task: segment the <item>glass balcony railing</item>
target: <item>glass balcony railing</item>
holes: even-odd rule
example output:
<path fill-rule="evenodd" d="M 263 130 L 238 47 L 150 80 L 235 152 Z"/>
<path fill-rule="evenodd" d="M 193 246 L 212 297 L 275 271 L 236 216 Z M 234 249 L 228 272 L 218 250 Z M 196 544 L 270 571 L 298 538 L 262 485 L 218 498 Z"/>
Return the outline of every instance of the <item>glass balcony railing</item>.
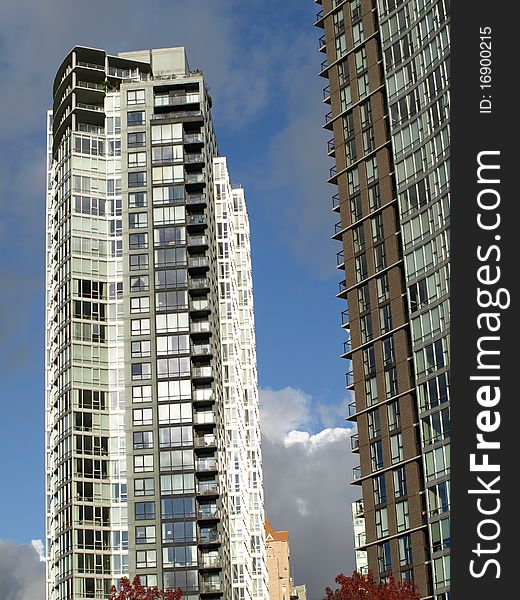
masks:
<path fill-rule="evenodd" d="M 354 518 L 358 518 L 364 515 L 364 504 L 363 499 L 357 499 L 353 504 L 353 514 Z"/>
<path fill-rule="evenodd" d="M 351 340 L 349 337 L 349 339 L 343 342 L 343 354 L 350 354 L 352 350 L 352 347 Z"/>
<path fill-rule="evenodd" d="M 198 143 L 203 143 L 204 141 L 204 134 L 202 133 L 198 133 L 194 134 L 186 134 L 184 137 L 184 142 L 185 144 Z"/>
<path fill-rule="evenodd" d="M 196 268 L 199 267 L 209 267 L 209 258 L 205 256 L 196 256 L 194 257 L 190 257 L 188 261 L 188 267 Z"/>
<path fill-rule="evenodd" d="M 191 323 L 190 331 L 193 333 L 205 333 L 210 332 L 210 325 L 209 321 L 196 321 Z"/>
<path fill-rule="evenodd" d="M 333 137 L 332 139 L 328 140 L 327 145 L 327 150 L 329 154 L 335 151 L 335 141 Z M 338 194 L 338 198 L 339 200 L 339 196 Z M 339 201 L 338 204 L 339 206 Z"/>
<path fill-rule="evenodd" d="M 205 366 L 203 367 L 194 367 L 192 370 L 192 378 L 208 378 L 212 377 L 212 366 Z M 207 422 L 214 422 L 214 416 L 212 415 L 212 421 L 206 421 L 200 420 L 203 418 L 196 415 L 195 422 L 199 424 Z"/>
<path fill-rule="evenodd" d="M 192 246 L 207 245 L 208 243 L 208 238 L 205 236 L 189 236 L 188 239 L 188 245 Z"/>
<path fill-rule="evenodd" d="M 207 219 L 206 215 L 202 215 L 199 214 L 195 215 L 188 215 L 187 220 L 187 224 L 190 225 L 204 225 L 207 223 Z"/>
<path fill-rule="evenodd" d="M 353 468 L 353 480 L 355 481 L 360 479 L 361 477 L 361 467 L 359 466 L 357 466 Z"/>
<path fill-rule="evenodd" d="M 203 204 L 206 203 L 206 196 L 203 194 L 191 194 L 186 197 L 186 204 L 191 205 L 199 204 Z"/>
<path fill-rule="evenodd" d="M 189 286 L 190 288 L 195 289 L 208 288 L 210 287 L 210 283 L 208 278 L 198 278 L 196 279 L 190 279 Z"/>
<path fill-rule="evenodd" d="M 200 483 L 197 487 L 197 491 L 198 495 L 216 495 L 219 493 L 218 486 L 218 482 L 209 482 L 207 483 Z"/>
<path fill-rule="evenodd" d="M 194 439 L 194 443 L 195 447 L 208 447 L 215 446 L 216 444 L 216 440 L 215 436 L 211 434 L 212 435 L 202 436 L 196 436 Z"/>
<path fill-rule="evenodd" d="M 200 173 L 188 173 L 190 174 L 186 174 L 185 182 L 191 184 L 198 183 L 202 183 L 205 181 L 204 176 L 204 174 Z"/>
<path fill-rule="evenodd" d="M 342 311 L 341 314 L 341 319 L 342 327 L 347 327 L 349 323 L 349 312 L 348 307 Z"/>
<path fill-rule="evenodd" d="M 204 155 L 202 154 L 186 154 L 184 158 L 184 162 L 188 164 L 198 163 L 200 162 L 204 162 Z"/>
<path fill-rule="evenodd" d="M 356 406 L 356 402 L 354 401 L 356 400 L 352 401 L 347 405 L 347 418 L 350 418 L 355 416 L 357 411 Z"/>
<path fill-rule="evenodd" d="M 347 390 L 348 389 L 352 389 L 354 385 L 354 374 L 353 370 L 351 370 L 347 372 L 345 377 Z"/>
<path fill-rule="evenodd" d="M 344 265 L 345 261 L 345 259 L 344 250 L 340 250 L 336 255 L 336 263 L 337 267 L 340 267 Z"/>
<path fill-rule="evenodd" d="M 359 450 L 359 439 L 358 434 L 355 434 L 350 437 L 351 450 L 354 451 Z"/>
<path fill-rule="evenodd" d="M 105 71 L 105 66 L 88 62 L 80 61 L 76 61 L 76 66 L 80 67 L 84 67 L 101 71 Z"/>
<path fill-rule="evenodd" d="M 347 290 L 347 286 L 346 281 L 345 279 L 338 283 L 338 294 L 341 294 Z"/>
<path fill-rule="evenodd" d="M 196 461 L 196 470 L 201 472 L 208 471 L 213 471 L 217 470 L 217 462 L 215 458 L 207 458 Z"/>

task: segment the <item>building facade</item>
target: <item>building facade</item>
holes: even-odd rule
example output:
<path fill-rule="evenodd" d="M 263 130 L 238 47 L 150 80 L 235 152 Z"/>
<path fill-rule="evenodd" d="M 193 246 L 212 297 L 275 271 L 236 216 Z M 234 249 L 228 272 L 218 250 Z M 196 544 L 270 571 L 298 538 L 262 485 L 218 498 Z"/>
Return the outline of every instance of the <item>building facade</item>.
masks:
<path fill-rule="evenodd" d="M 181 587 L 188 600 L 227 598 L 237 600 L 267 599 L 262 479 L 249 230 L 244 191 L 231 185 L 225 159 L 219 156 L 211 116 L 211 102 L 201 71 L 190 71 L 183 47 L 132 52 L 111 56 L 100 50 L 76 46 L 60 65 L 53 85 L 54 106 L 48 115 L 46 358 L 47 600 L 70 600 L 107 597 L 109 587 L 123 576 L 139 575 L 146 586 Z"/>
<path fill-rule="evenodd" d="M 348 333 L 343 356 L 350 361 L 346 384 L 355 395 L 348 418 L 357 423 L 357 434 L 352 437 L 352 450 L 359 454 L 360 465 L 354 469 L 354 484 L 361 486 L 362 498 L 353 505 L 357 565 L 360 570 L 369 569 L 382 580 L 391 575 L 415 580 L 422 598 L 450 599 L 449 452 L 449 182 L 449 8 L 445 0 L 321 0 L 316 25 L 324 30 L 319 46 L 326 55 L 320 75 L 328 79 L 323 101 L 330 106 L 324 127 L 332 133 L 327 149 L 337 164 L 331 169 L 329 182 L 337 186 L 332 209 L 340 215 L 333 237 L 343 243 L 336 262 L 345 275 L 337 296 L 349 302 L 342 314 L 342 325 Z"/>
<path fill-rule="evenodd" d="M 287 531 L 275 531 L 270 522 L 266 520 L 265 524 L 267 567 L 268 571 L 269 591 L 269 600 L 306 600 L 306 589 L 305 585 L 295 586 L 291 574 L 290 548 L 289 543 L 289 535 Z"/>

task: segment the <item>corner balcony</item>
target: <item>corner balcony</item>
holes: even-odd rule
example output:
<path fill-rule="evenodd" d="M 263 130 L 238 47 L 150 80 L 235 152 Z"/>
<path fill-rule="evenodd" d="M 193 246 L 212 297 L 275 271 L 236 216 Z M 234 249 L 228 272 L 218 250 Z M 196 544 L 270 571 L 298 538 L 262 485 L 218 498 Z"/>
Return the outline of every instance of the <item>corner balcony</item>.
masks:
<path fill-rule="evenodd" d="M 216 439 L 213 434 L 209 434 L 204 436 L 196 436 L 194 439 L 194 448 L 216 448 Z"/>
<path fill-rule="evenodd" d="M 207 218 L 205 214 L 190 214 L 192 215 L 187 215 L 186 220 L 186 225 L 189 232 L 198 232 L 202 231 L 206 228 L 207 224 Z"/>
<path fill-rule="evenodd" d="M 341 314 L 341 327 L 345 329 L 350 329 L 349 308 L 348 310 L 348 307 L 342 311 Z"/>
<path fill-rule="evenodd" d="M 211 530 L 200 531 L 198 535 L 198 543 L 202 545 L 219 544 L 221 540 L 218 530 L 215 529 Z"/>
<path fill-rule="evenodd" d="M 361 478 L 361 466 L 357 466 L 353 468 L 353 470 L 352 474 L 353 478 L 351 484 L 357 485 L 361 485 L 361 481 L 359 481 Z"/>
<path fill-rule="evenodd" d="M 357 499 L 353 504 L 352 509 L 352 513 L 354 518 L 360 518 L 364 516 L 364 503 L 363 499 Z"/>
<path fill-rule="evenodd" d="M 201 594 L 219 594 L 219 595 L 223 593 L 223 586 L 222 582 L 207 582 L 201 581 L 199 590 Z"/>
<path fill-rule="evenodd" d="M 327 141 L 327 150 L 328 156 L 333 157 L 335 157 L 335 140 L 336 139 L 332 138 Z"/>
<path fill-rule="evenodd" d="M 336 295 L 337 298 L 346 298 L 347 294 L 347 288 L 346 279 L 344 279 L 338 283 L 338 287 L 339 291 Z"/>
<path fill-rule="evenodd" d="M 200 507 L 196 514 L 198 520 L 215 520 L 220 518 L 219 510 L 214 506 L 210 505 L 206 506 L 203 504 L 199 504 Z"/>
<path fill-rule="evenodd" d="M 208 293 L 210 289 L 210 282 L 209 278 L 205 277 L 201 277 L 197 278 L 190 278 L 189 283 L 189 291 L 199 295 Z"/>
<path fill-rule="evenodd" d="M 350 436 L 351 451 L 354 452 L 359 453 L 359 439 L 358 434 L 355 434 Z"/>
<path fill-rule="evenodd" d="M 193 360 L 198 359 L 207 359 L 212 357 L 212 350 L 210 344 L 193 344 L 191 350 L 191 356 Z"/>
<path fill-rule="evenodd" d="M 199 146 L 203 144 L 204 144 L 204 134 L 202 133 L 189 133 L 184 135 L 183 141 L 185 145 L 195 145 Z"/>
<path fill-rule="evenodd" d="M 190 334 L 193 336 L 200 336 L 198 335 L 207 336 L 212 334 L 209 320 L 204 320 L 202 321 L 192 321 L 190 328 Z"/>
<path fill-rule="evenodd" d="M 194 298 L 190 302 L 189 307 L 190 313 L 197 313 L 192 317 L 198 316 L 198 317 L 209 314 L 211 312 L 210 301 L 206 298 L 202 298 L 198 299 Z"/>
<path fill-rule="evenodd" d="M 215 458 L 203 458 L 196 461 L 195 466 L 195 470 L 202 473 L 209 472 L 214 472 L 218 471 L 218 467 L 217 462 Z"/>
<path fill-rule="evenodd" d="M 209 268 L 209 257 L 205 256 L 190 256 L 188 260 L 188 271 L 191 273 L 202 273 L 206 272 Z"/>
<path fill-rule="evenodd" d="M 207 202 L 205 194 L 190 194 L 186 196 L 186 205 L 189 207 L 197 207 L 199 208 L 203 206 L 206 206 Z"/>
<path fill-rule="evenodd" d="M 319 37 L 318 44 L 319 52 L 326 53 L 326 37 L 324 33 L 320 38 Z"/>
<path fill-rule="evenodd" d="M 324 27 L 324 12 L 322 8 L 321 10 L 317 12 L 316 16 L 316 20 L 314 24 L 315 26 L 323 29 Z"/>
<path fill-rule="evenodd" d="M 201 248 L 208 249 L 208 240 L 207 236 L 203 235 L 198 235 L 196 236 L 188 236 L 187 243 L 189 251 L 191 248 L 200 250 Z"/>
<path fill-rule="evenodd" d="M 353 370 L 351 370 L 346 373 L 345 379 L 346 381 L 346 389 L 351 390 L 351 392 L 354 388 L 354 374 Z"/>
<path fill-rule="evenodd" d="M 203 366 L 201 367 L 196 367 L 192 368 L 191 375 L 193 381 L 199 383 L 205 382 L 208 383 L 213 380 L 213 372 L 211 366 Z M 197 424 L 199 422 L 195 421 Z"/>
<path fill-rule="evenodd" d="M 355 399 L 347 405 L 347 415 L 346 420 L 352 421 L 356 421 L 357 419 L 356 413 L 357 411 Z"/>

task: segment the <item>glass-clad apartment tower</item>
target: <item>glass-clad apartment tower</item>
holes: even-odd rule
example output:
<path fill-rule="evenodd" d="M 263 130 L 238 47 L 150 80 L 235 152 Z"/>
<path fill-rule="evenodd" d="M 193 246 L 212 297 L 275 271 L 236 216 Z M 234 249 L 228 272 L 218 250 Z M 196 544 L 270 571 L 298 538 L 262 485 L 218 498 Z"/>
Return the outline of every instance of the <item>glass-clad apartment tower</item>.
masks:
<path fill-rule="evenodd" d="M 211 101 L 201 72 L 189 69 L 183 47 L 131 52 L 110 56 L 101 50 L 75 46 L 59 67 L 53 86 L 54 105 L 48 116 L 46 356 L 47 600 L 74 600 L 106 597 L 110 586 L 124 576 L 139 575 L 146 586 L 180 587 L 188 600 L 267 600 L 263 498 L 249 230 L 244 189 L 232 187 L 225 158 L 219 157 L 211 116 Z"/>
<path fill-rule="evenodd" d="M 348 333 L 343 356 L 350 361 L 346 387 L 356 393 L 347 418 L 357 423 L 357 434 L 352 437 L 352 450 L 359 454 L 360 464 L 354 471 L 353 483 L 361 486 L 362 496 L 353 506 L 357 569 L 370 570 L 382 580 L 391 575 L 415 580 L 422 598 L 450 599 L 449 452 L 449 126 L 449 8 L 447 0 L 321 0 L 316 25 L 324 30 L 318 46 L 326 55 L 320 75 L 328 79 L 323 101 L 330 106 L 324 127 L 332 133 L 327 149 L 336 162 L 328 181 L 337 186 L 332 209 L 340 215 L 333 237 L 343 243 L 336 264 L 345 274 L 337 296 L 349 302 L 342 314 L 342 325 Z"/>

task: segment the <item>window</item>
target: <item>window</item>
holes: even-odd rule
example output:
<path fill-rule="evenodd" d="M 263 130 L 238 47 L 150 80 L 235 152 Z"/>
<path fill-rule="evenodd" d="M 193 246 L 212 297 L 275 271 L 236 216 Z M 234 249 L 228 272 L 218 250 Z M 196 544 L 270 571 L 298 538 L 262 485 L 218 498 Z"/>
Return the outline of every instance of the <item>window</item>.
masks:
<path fill-rule="evenodd" d="M 166 567 L 172 567 L 197 566 L 197 548 L 194 544 L 190 546 L 176 546 L 163 548 L 163 565 Z M 163 540 L 164 542 L 165 527 L 170 527 L 172 536 L 176 536 L 180 528 L 186 528 L 190 526 L 190 523 L 169 523 L 163 525 Z M 180 541 L 177 537 L 172 537 L 169 541 Z M 174 527 L 177 531 L 173 531 Z"/>
<path fill-rule="evenodd" d="M 393 470 L 394 492 L 396 497 L 401 497 L 407 495 L 407 488 L 405 467 L 403 466 Z"/>
<path fill-rule="evenodd" d="M 145 449 L 153 447 L 153 431 L 137 431 L 139 432 L 134 432 L 133 437 L 133 445 L 134 449 Z"/>
<path fill-rule="evenodd" d="M 383 463 L 383 456 L 382 441 L 377 441 L 370 444 L 370 451 L 372 471 L 376 471 L 383 468 L 384 464 Z"/>
<path fill-rule="evenodd" d="M 143 550 L 145 551 L 138 550 L 136 553 L 136 567 L 141 568 L 156 567 L 157 563 L 156 554 L 157 554 L 156 550 Z"/>
<path fill-rule="evenodd" d="M 379 309 L 379 313 L 380 325 L 381 333 L 382 335 L 391 331 L 392 329 L 391 307 L 390 304 L 386 304 Z"/>
<path fill-rule="evenodd" d="M 386 536 L 389 534 L 388 517 L 388 512 L 386 507 L 382 508 L 376 509 L 375 514 L 376 528 L 376 532 L 377 538 L 381 538 Z"/>
<path fill-rule="evenodd" d="M 383 363 L 385 368 L 395 364 L 395 347 L 394 340 L 393 336 L 389 336 L 382 341 Z"/>
<path fill-rule="evenodd" d="M 146 171 L 139 171 L 135 172 L 128 172 L 128 188 L 141 187 L 146 186 L 147 180 L 147 175 Z"/>
<path fill-rule="evenodd" d="M 154 481 L 153 477 L 148 477 L 145 479 L 134 479 L 134 496 L 153 496 L 155 493 Z"/>
<path fill-rule="evenodd" d="M 184 206 L 162 206 L 164 207 L 154 208 L 153 212 L 154 225 L 163 225 L 180 223 L 184 223 L 186 219 Z"/>
<path fill-rule="evenodd" d="M 398 395 L 397 375 L 396 367 L 391 367 L 385 371 L 386 396 L 388 398 Z"/>
<path fill-rule="evenodd" d="M 443 477 L 450 473 L 450 449 L 449 445 L 446 445 L 425 453 L 426 475 L 426 479 L 429 480 L 434 478 Z"/>
<path fill-rule="evenodd" d="M 162 406 L 159 406 L 159 424 L 168 424 L 189 423 L 193 420 L 191 403 L 183 402 L 182 403 L 170 404 Z"/>
<path fill-rule="evenodd" d="M 152 502 L 141 502 L 135 503 L 135 520 L 147 520 L 155 518 L 155 502 L 151 501 Z"/>
<path fill-rule="evenodd" d="M 399 402 L 396 400 L 391 402 L 387 406 L 387 410 L 388 422 L 389 430 L 391 431 L 400 427 L 400 411 Z"/>
<path fill-rule="evenodd" d="M 190 470 L 194 468 L 194 457 L 193 450 L 169 450 L 160 452 L 160 467 L 161 471 Z M 159 407 L 163 409 L 167 407 Z"/>
<path fill-rule="evenodd" d="M 393 465 L 404 460 L 403 442 L 401 432 L 391 436 L 390 439 L 391 461 Z"/>
<path fill-rule="evenodd" d="M 158 187 L 154 187 L 153 192 L 153 205 L 168 204 L 178 204 L 184 201 L 184 185 L 169 185 L 171 186 Z"/>
<path fill-rule="evenodd" d="M 359 311 L 361 313 L 365 311 L 370 309 L 370 302 L 369 285 L 365 284 L 358 287 L 357 291 L 358 295 L 358 299 Z"/>
<path fill-rule="evenodd" d="M 358 167 L 356 167 L 347 172 L 347 177 L 348 191 L 351 196 L 359 192 L 360 186 L 359 175 L 359 171 Z"/>
<path fill-rule="evenodd" d="M 342 58 L 341 57 L 345 54 L 347 50 L 346 37 L 344 33 L 343 33 L 335 38 L 336 59 Z M 338 15 L 340 13 L 336 13 L 334 16 Z"/>
<path fill-rule="evenodd" d="M 131 90 L 127 91 L 127 105 L 143 104 L 145 101 L 145 89 L 139 89 L 137 90 Z"/>
<path fill-rule="evenodd" d="M 385 475 L 381 474 L 373 478 L 374 501 L 375 505 L 385 503 L 387 500 L 386 488 Z"/>
<path fill-rule="evenodd" d="M 152 391 L 150 385 L 144 385 L 142 386 L 136 386 L 132 387 L 132 402 L 136 403 L 147 402 L 152 401 Z"/>
<path fill-rule="evenodd" d="M 165 499 L 161 501 L 161 515 L 163 519 L 172 519 L 187 518 L 195 516 L 195 498 L 181 498 Z"/>
<path fill-rule="evenodd" d="M 164 270 L 156 271 L 155 276 L 155 284 L 157 290 L 168 288 L 187 287 L 187 269 L 168 269 Z"/>
<path fill-rule="evenodd" d="M 179 145 L 158 146 L 152 148 L 152 164 L 156 164 L 178 162 L 182 162 L 183 158 L 183 146 L 179 144 Z"/>
<path fill-rule="evenodd" d="M 153 421 L 153 412 L 151 408 L 147 408 L 145 409 L 133 409 L 133 424 L 137 426 L 147 425 L 151 425 Z"/>
<path fill-rule="evenodd" d="M 190 373 L 190 361 L 189 357 L 184 357 L 180 358 L 165 358 L 157 360 L 157 378 L 168 378 L 188 376 Z"/>
<path fill-rule="evenodd" d="M 358 255 L 355 259 L 356 277 L 356 282 L 360 282 L 365 279 L 368 275 L 368 270 L 366 257 L 366 253 Z"/>
<path fill-rule="evenodd" d="M 379 572 L 384 573 L 391 570 L 391 564 L 390 543 L 386 542 L 378 545 L 378 558 Z"/>
<path fill-rule="evenodd" d="M 383 221 L 381 213 L 371 219 L 371 228 L 373 241 L 376 242 L 380 241 L 384 239 Z"/>
<path fill-rule="evenodd" d="M 380 421 L 380 417 L 379 409 L 374 410 L 367 413 L 369 438 L 373 438 L 379 436 L 381 432 Z"/>
<path fill-rule="evenodd" d="M 166 292 L 160 292 L 156 294 L 156 311 L 169 311 L 173 310 L 184 309 L 188 307 L 188 295 L 187 291 L 170 291 Z"/>
<path fill-rule="evenodd" d="M 162 427 L 159 431 L 159 442 L 161 448 L 187 446 L 193 444 L 193 430 L 192 426 L 178 426 L 176 427 Z"/>
<path fill-rule="evenodd" d="M 369 314 L 362 317 L 361 316 L 360 323 L 361 339 L 362 343 L 366 343 L 372 339 L 373 335 L 372 323 L 372 319 L 370 314 Z"/>
<path fill-rule="evenodd" d="M 363 352 L 363 358 L 364 372 L 365 376 L 371 376 L 375 375 L 376 366 L 375 355 L 375 351 L 374 346 L 370 346 L 370 347 L 363 349 L 362 354 Z"/>
<path fill-rule="evenodd" d="M 397 531 L 400 532 L 405 530 L 409 528 L 409 522 L 408 501 L 404 500 L 395 504 L 395 508 L 396 512 L 396 519 Z"/>
<path fill-rule="evenodd" d="M 129 201 L 128 204 L 129 208 L 143 208 L 147 206 L 147 195 L 145 191 L 140 192 L 135 192 L 129 193 L 128 197 Z"/>
<path fill-rule="evenodd" d="M 352 223 L 354 223 L 360 219 L 363 215 L 362 207 L 361 198 L 360 194 L 357 194 L 350 199 L 350 203 L 351 217 Z"/>
<path fill-rule="evenodd" d="M 441 514 L 450 510 L 450 481 L 445 481 L 437 484 L 432 487 L 428 488 L 428 503 L 430 516 L 435 516 Z"/>
<path fill-rule="evenodd" d="M 149 275 L 142 275 L 140 276 L 130 278 L 130 288 L 131 292 L 140 292 L 149 290 Z M 134 335 L 134 333 L 131 334 Z"/>
<path fill-rule="evenodd" d="M 159 336 L 156 341 L 157 345 L 157 356 L 166 355 L 172 355 L 188 353 L 189 351 L 189 336 L 185 334 L 181 335 Z"/>
<path fill-rule="evenodd" d="M 130 126 L 137 126 L 145 124 L 145 111 L 129 111 L 127 114 L 127 124 L 130 128 Z"/>
<path fill-rule="evenodd" d="M 347 85 L 340 89 L 341 112 L 349 110 L 353 105 L 352 100 L 352 96 L 351 85 Z"/>
<path fill-rule="evenodd" d="M 163 228 L 158 228 L 154 230 L 154 242 L 155 246 L 172 246 L 186 243 L 186 227 L 165 227 Z"/>
<path fill-rule="evenodd" d="M 143 132 L 129 132 L 127 135 L 127 144 L 128 148 L 143 147 L 146 145 L 146 134 L 143 130 Z"/>
<path fill-rule="evenodd" d="M 171 142 L 178 141 L 182 141 L 183 137 L 183 128 L 182 123 L 173 123 L 175 124 L 156 125 L 152 125 L 152 144 L 158 144 Z"/>
<path fill-rule="evenodd" d="M 367 405 L 370 406 L 376 403 L 378 399 L 377 382 L 376 376 L 365 380 L 365 390 L 367 402 Z"/>
<path fill-rule="evenodd" d="M 354 246 L 354 252 L 356 253 L 365 249 L 365 242 L 364 225 L 362 224 L 352 229 Z"/>
<path fill-rule="evenodd" d="M 178 473 L 180 474 L 164 475 L 160 475 L 161 495 L 194 493 L 195 489 L 195 481 L 193 473 Z"/>
<path fill-rule="evenodd" d="M 368 194 L 370 210 L 372 211 L 375 210 L 381 206 L 380 190 L 378 182 L 368 187 Z"/>
<path fill-rule="evenodd" d="M 167 249 L 160 249 L 155 251 L 155 266 L 159 267 L 186 266 L 186 248 L 169 248 Z M 172 239 L 176 242 L 178 241 L 184 230 L 178 228 L 174 228 L 169 234 L 157 234 L 160 241 Z M 174 237 L 169 237 L 172 233 Z M 173 228 L 168 228 L 166 229 L 170 230 Z"/>
<path fill-rule="evenodd" d="M 443 550 L 449 548 L 451 543 L 450 536 L 450 517 L 446 517 L 442 519 L 431 523 L 431 530 L 432 548 L 433 552 Z"/>
<path fill-rule="evenodd" d="M 129 219 L 129 229 L 136 228 L 142 228 L 147 227 L 147 213 L 143 212 L 144 213 L 129 213 L 128 217 Z"/>
<path fill-rule="evenodd" d="M 446 408 L 430 415 L 422 420 L 423 438 L 423 444 L 426 445 L 433 444 L 448 437 L 450 432 L 450 408 Z"/>
<path fill-rule="evenodd" d="M 135 531 L 136 544 L 155 543 L 156 539 L 155 526 L 151 525 L 149 526 L 136 526 Z"/>
<path fill-rule="evenodd" d="M 182 165 L 176 165 L 172 166 L 156 166 L 152 168 L 152 180 L 154 185 L 167 183 L 180 182 L 184 182 L 184 169 Z"/>
<path fill-rule="evenodd" d="M 128 155 L 128 167 L 130 168 L 141 167 L 146 166 L 146 152 L 129 152 Z"/>
<path fill-rule="evenodd" d="M 132 358 L 138 358 L 149 357 L 151 354 L 151 345 L 149 340 L 143 340 L 139 341 L 135 341 L 131 342 L 131 354 Z M 140 300 L 138 299 L 131 299 L 134 300 Z"/>
<path fill-rule="evenodd" d="M 158 401 L 160 402 L 182 400 L 187 400 L 191 399 L 191 382 L 188 380 L 166 381 L 157 383 L 158 391 Z"/>
<path fill-rule="evenodd" d="M 409 535 L 406 535 L 398 538 L 399 552 L 400 565 L 401 567 L 412 564 L 412 550 L 411 543 Z"/>
<path fill-rule="evenodd" d="M 149 260 L 148 254 L 133 254 L 129 256 L 129 266 L 130 270 L 143 270 L 148 269 Z"/>
<path fill-rule="evenodd" d="M 151 363 L 133 363 L 131 366 L 132 380 L 151 379 Z"/>
<path fill-rule="evenodd" d="M 147 455 L 140 455 L 134 456 L 134 472 L 136 473 L 153 471 L 154 460 L 152 459 L 154 458 L 152 454 Z"/>
<path fill-rule="evenodd" d="M 376 279 L 378 299 L 379 303 L 389 299 L 389 287 L 388 274 L 386 273 Z"/>
<path fill-rule="evenodd" d="M 144 249 L 148 247 L 148 233 L 135 233 L 129 235 L 129 246 L 131 250 L 140 249 Z"/>

